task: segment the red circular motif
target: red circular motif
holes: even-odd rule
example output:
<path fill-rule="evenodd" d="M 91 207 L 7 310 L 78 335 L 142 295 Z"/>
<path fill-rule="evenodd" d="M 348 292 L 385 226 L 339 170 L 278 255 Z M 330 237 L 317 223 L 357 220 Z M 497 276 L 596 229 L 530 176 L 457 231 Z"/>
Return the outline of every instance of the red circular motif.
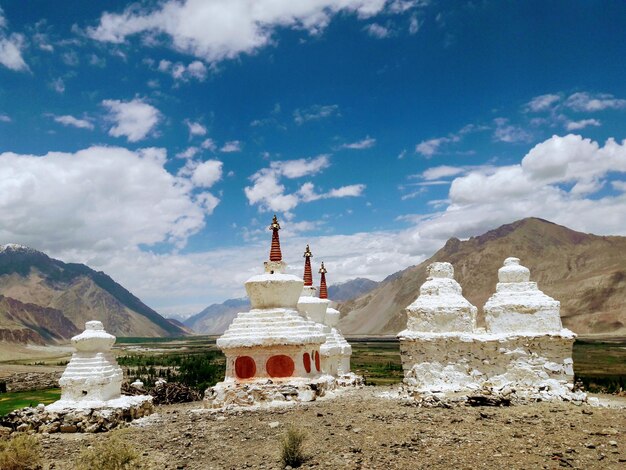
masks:
<path fill-rule="evenodd" d="M 288 377 L 292 376 L 295 368 L 295 365 L 293 361 L 289 356 L 285 355 L 277 355 L 269 358 L 266 364 L 266 369 L 269 376 L 278 378 L 283 377 Z"/>
<path fill-rule="evenodd" d="M 303 360 L 304 367 L 307 373 L 310 373 L 311 371 L 311 358 L 309 354 L 310 353 L 304 353 Z"/>
<path fill-rule="evenodd" d="M 255 362 L 253 358 L 249 356 L 239 356 L 235 361 L 235 372 L 238 378 L 243 379 L 247 379 L 255 376 L 256 370 L 256 366 Z"/>
<path fill-rule="evenodd" d="M 316 351 L 315 354 L 315 364 L 317 371 L 321 371 L 320 362 L 320 356 L 318 351 Z"/>

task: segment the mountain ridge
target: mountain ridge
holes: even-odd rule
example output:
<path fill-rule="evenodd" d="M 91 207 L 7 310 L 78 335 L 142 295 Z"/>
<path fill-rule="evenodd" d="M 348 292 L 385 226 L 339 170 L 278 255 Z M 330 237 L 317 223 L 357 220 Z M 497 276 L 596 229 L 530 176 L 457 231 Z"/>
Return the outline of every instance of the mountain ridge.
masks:
<path fill-rule="evenodd" d="M 16 336 L 5 331 L 10 329 L 29 328 L 36 334 L 22 334 L 34 341 L 53 342 L 65 341 L 82 329 L 85 321 L 95 319 L 103 321 L 110 332 L 118 336 L 174 336 L 187 334 L 184 329 L 172 323 L 144 304 L 134 295 L 102 271 L 96 271 L 83 264 L 67 263 L 50 257 L 45 253 L 17 244 L 0 245 L 0 294 L 5 301 L 4 309 L 0 310 L 0 326 L 5 332 L 5 337 Z M 40 315 L 35 317 L 40 312 L 36 307 L 47 309 L 47 316 L 63 316 L 68 323 L 58 320 L 59 330 L 47 333 L 45 326 L 46 319 Z M 13 303 L 13 308 L 32 320 L 28 325 L 15 316 L 7 306 L 12 301 L 19 302 L 20 307 Z"/>
<path fill-rule="evenodd" d="M 561 302 L 562 319 L 565 326 L 578 333 L 587 334 L 626 334 L 626 314 L 621 306 L 626 305 L 626 272 L 623 267 L 626 263 L 626 237 L 585 234 L 543 219 L 531 217 L 498 227 L 463 241 L 452 237 L 430 258 L 419 264 L 393 274 L 372 291 L 356 299 L 340 304 L 342 315 L 339 326 L 345 334 L 395 334 L 406 326 L 405 308 L 419 295 L 419 288 L 426 278 L 426 266 L 435 261 L 447 261 L 453 263 L 456 278 L 462 286 L 464 295 L 479 308 L 479 323 L 483 322 L 482 306 L 495 290 L 497 271 L 506 257 L 517 256 L 531 271 L 531 280 L 537 281 L 540 289 Z"/>

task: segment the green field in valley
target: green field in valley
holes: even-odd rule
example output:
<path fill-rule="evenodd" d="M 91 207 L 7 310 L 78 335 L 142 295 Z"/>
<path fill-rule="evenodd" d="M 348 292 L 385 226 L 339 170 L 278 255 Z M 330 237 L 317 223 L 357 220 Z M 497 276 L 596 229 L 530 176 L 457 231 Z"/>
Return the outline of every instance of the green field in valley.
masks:
<path fill-rule="evenodd" d="M 27 391 L 3 393 L 0 394 L 0 416 L 7 414 L 16 409 L 32 406 L 35 406 L 40 403 L 49 404 L 59 399 L 61 394 L 60 389 L 56 388 L 57 389 L 52 389 L 33 391 Z"/>
<path fill-rule="evenodd" d="M 225 365 L 224 357 L 215 345 L 215 337 L 199 336 L 190 338 L 163 339 L 145 338 L 123 338 L 115 345 L 114 350 L 120 364 L 125 370 L 127 380 L 132 381 L 138 377 L 150 387 L 159 376 L 171 381 L 178 380 L 201 391 L 223 378 Z M 626 341 L 607 342 L 580 340 L 575 343 L 573 355 L 576 379 L 581 381 L 589 392 L 613 393 L 626 389 Z M 390 385 L 402 382 L 403 375 L 398 341 L 393 338 L 348 338 L 353 348 L 352 371 L 364 377 L 367 385 Z M 27 392 L 0 393 L 0 416 L 15 409 L 41 403 L 47 404 L 57 400 L 60 394 L 58 389 Z"/>

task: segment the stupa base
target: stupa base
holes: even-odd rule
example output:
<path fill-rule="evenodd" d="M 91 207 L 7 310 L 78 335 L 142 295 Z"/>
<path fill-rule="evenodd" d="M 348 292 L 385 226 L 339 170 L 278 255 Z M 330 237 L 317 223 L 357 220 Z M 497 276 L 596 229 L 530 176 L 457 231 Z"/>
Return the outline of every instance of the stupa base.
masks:
<path fill-rule="evenodd" d="M 16 432 L 55 433 L 90 433 L 105 432 L 123 426 L 132 421 L 152 414 L 154 410 L 151 396 L 123 396 L 117 399 L 101 402 L 76 402 L 60 400 L 48 406 L 40 405 L 34 408 L 23 408 L 0 418 L 0 427 L 4 427 Z"/>
<path fill-rule="evenodd" d="M 251 406 L 275 403 L 273 404 L 304 402 L 310 402 L 324 396 L 327 392 L 336 388 L 337 380 L 328 374 L 314 379 L 293 379 L 286 381 L 276 381 L 268 380 L 239 383 L 232 381 L 221 382 L 205 390 L 204 407 L 213 409 Z"/>
<path fill-rule="evenodd" d="M 418 333 L 406 331 L 400 334 L 400 346 L 406 386 L 414 393 L 445 393 L 464 392 L 471 393 L 487 389 L 493 393 L 546 400 L 553 399 L 579 399 L 579 392 L 573 392 L 573 373 L 572 348 L 575 335 L 567 329 L 557 334 L 488 334 Z"/>

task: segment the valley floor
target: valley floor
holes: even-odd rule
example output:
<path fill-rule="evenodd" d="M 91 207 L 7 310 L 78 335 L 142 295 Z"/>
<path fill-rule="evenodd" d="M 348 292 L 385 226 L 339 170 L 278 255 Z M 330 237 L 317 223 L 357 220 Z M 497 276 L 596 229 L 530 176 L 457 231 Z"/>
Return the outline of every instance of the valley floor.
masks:
<path fill-rule="evenodd" d="M 163 469 L 233 469 L 248 468 L 271 469 L 281 468 L 279 459 L 280 439 L 290 426 L 306 432 L 306 449 L 309 459 L 301 468 L 340 469 L 391 469 L 438 468 L 471 469 L 574 468 L 623 469 L 626 462 L 626 399 L 604 396 L 620 408 L 580 406 L 567 403 L 541 403 L 500 408 L 486 407 L 420 408 L 411 403 L 386 398 L 396 387 L 366 387 L 359 390 L 352 390 L 311 403 L 279 408 L 215 412 L 203 409 L 201 403 L 158 407 L 156 413 L 127 429 L 108 434 L 56 434 L 40 437 L 47 469 L 73 469 L 80 456 L 81 451 L 118 433 L 139 451 L 146 468 Z"/>

